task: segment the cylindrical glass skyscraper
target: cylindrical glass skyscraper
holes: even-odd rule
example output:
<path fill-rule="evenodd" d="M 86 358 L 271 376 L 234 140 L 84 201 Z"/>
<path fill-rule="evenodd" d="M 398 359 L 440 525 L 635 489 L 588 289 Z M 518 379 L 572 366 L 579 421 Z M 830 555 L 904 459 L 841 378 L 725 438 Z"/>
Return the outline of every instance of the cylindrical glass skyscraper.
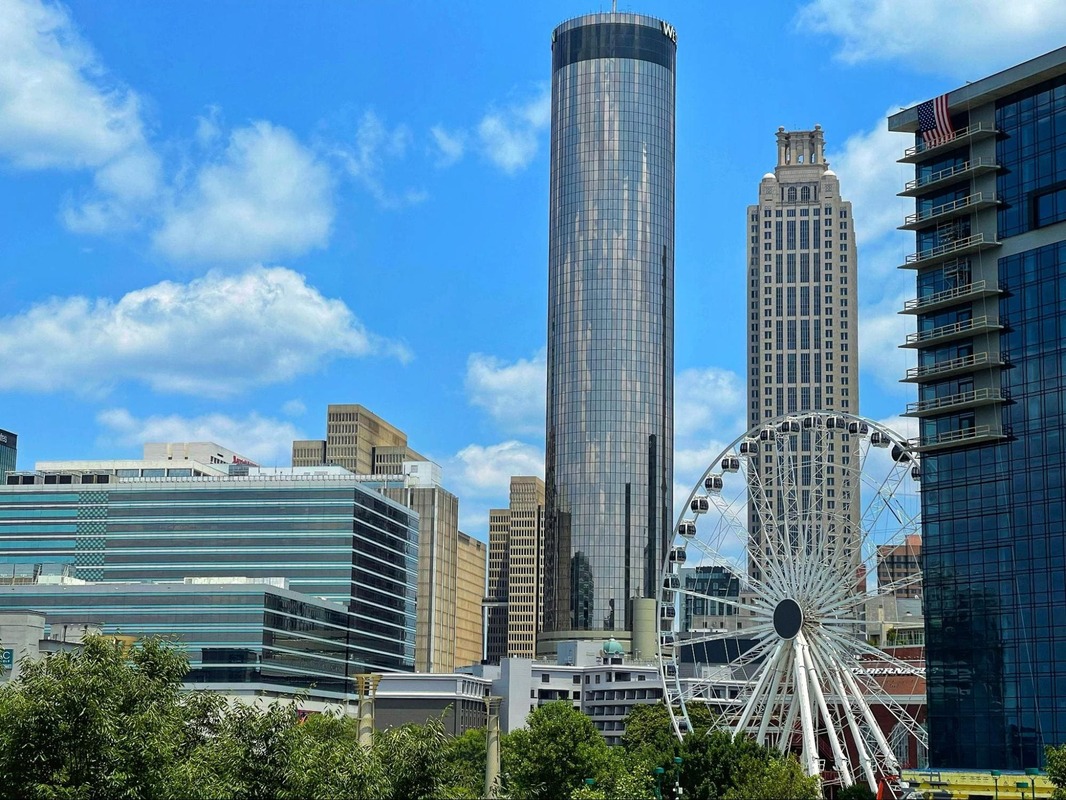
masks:
<path fill-rule="evenodd" d="M 547 379 L 545 596 L 542 651 L 551 650 L 551 641 L 600 631 L 625 641 L 631 628 L 631 599 L 656 596 L 659 567 L 672 525 L 675 88 L 676 31 L 669 23 L 630 13 L 600 13 L 569 20 L 553 32 Z"/>

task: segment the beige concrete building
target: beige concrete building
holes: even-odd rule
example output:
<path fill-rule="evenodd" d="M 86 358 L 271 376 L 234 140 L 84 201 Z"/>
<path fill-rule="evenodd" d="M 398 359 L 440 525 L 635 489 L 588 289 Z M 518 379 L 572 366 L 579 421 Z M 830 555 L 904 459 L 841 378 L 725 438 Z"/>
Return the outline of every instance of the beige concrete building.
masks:
<path fill-rule="evenodd" d="M 510 479 L 509 509 L 490 510 L 490 576 L 488 597 L 492 600 L 506 600 L 506 617 L 498 605 L 489 605 L 489 660 L 502 655 L 533 658 L 536 653 L 536 637 L 543 624 L 543 582 L 544 560 L 543 544 L 545 487 L 543 480 L 534 476 L 515 476 Z M 506 618 L 505 652 L 500 653 L 501 636 L 500 628 Z"/>
<path fill-rule="evenodd" d="M 823 131 L 817 124 L 812 131 L 777 131 L 777 166 L 760 183 L 758 204 L 748 206 L 748 392 L 749 424 L 753 429 L 769 418 L 811 410 L 857 413 L 859 401 L 857 343 L 857 263 L 851 203 L 841 197 L 839 180 L 825 160 Z M 827 507 L 834 508 L 841 499 L 843 469 L 852 458 L 847 433 L 839 432 L 830 446 L 825 474 Z M 773 486 L 773 454 L 761 451 L 755 463 L 764 485 Z M 842 537 L 830 532 L 829 538 L 848 551 L 851 534 L 846 525 Z M 748 512 L 750 528 L 758 538 L 761 524 L 754 509 Z M 785 491 L 772 498 L 780 520 L 784 515 Z M 803 436 L 796 435 L 798 454 L 810 458 L 810 448 L 804 451 Z M 751 575 L 761 577 L 758 563 L 749 563 Z M 810 490 L 800 484 L 801 501 Z"/>
<path fill-rule="evenodd" d="M 438 485 L 393 485 L 392 480 L 379 486 L 381 493 L 419 513 L 419 542 L 415 645 L 415 670 L 425 672 L 451 672 L 456 666 L 456 609 L 458 582 L 458 498 Z"/>
<path fill-rule="evenodd" d="M 488 547 L 486 543 L 460 531 L 458 535 L 456 608 L 455 623 L 455 653 L 454 660 L 456 668 L 479 663 L 483 656 L 484 627 L 482 609 L 482 600 L 485 594 Z"/>
<path fill-rule="evenodd" d="M 293 442 L 292 457 L 293 467 L 318 466 L 325 464 L 339 465 L 358 475 L 385 474 L 398 474 L 403 461 L 425 461 L 426 459 L 407 447 L 407 437 L 405 433 L 359 404 L 330 404 L 327 409 L 326 440 L 298 440 Z"/>

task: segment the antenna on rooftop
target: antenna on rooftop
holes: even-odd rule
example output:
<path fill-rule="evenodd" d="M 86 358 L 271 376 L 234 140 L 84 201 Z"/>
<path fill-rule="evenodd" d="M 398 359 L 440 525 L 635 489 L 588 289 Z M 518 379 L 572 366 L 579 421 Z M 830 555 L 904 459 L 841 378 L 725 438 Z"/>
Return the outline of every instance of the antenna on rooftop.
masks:
<path fill-rule="evenodd" d="M 612 0 L 612 13 L 617 13 L 617 0 Z"/>

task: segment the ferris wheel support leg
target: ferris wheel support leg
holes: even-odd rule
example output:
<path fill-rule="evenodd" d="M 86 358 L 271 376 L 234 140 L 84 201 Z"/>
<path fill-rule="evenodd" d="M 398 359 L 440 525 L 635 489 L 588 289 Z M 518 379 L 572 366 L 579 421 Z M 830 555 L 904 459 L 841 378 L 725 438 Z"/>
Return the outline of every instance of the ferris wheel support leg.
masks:
<path fill-rule="evenodd" d="M 870 790 L 876 792 L 877 788 L 877 782 L 873 767 L 873 760 L 867 749 L 859 727 L 840 676 L 841 672 L 838 664 L 834 661 L 831 665 L 831 674 L 835 690 L 846 716 L 856 750 L 857 756 Z"/>
<path fill-rule="evenodd" d="M 783 754 L 787 751 L 791 743 L 792 736 L 799 707 L 799 703 L 794 698 L 789 705 L 789 710 L 777 744 L 779 752 Z M 793 658 L 793 673 L 798 667 L 798 658 Z"/>
<path fill-rule="evenodd" d="M 759 744 L 765 746 L 767 731 L 772 719 L 780 687 L 785 678 L 785 674 L 791 666 L 790 662 L 791 648 L 783 648 L 781 660 L 776 664 L 765 711 L 759 727 L 756 739 Z"/>
<path fill-rule="evenodd" d="M 784 651 L 783 641 L 779 641 L 775 648 L 768 667 L 763 670 L 751 694 L 740 719 L 736 725 L 733 732 L 734 737 L 743 732 L 749 724 L 756 709 L 767 682 L 775 672 Z"/>
<path fill-rule="evenodd" d="M 836 766 L 846 787 L 854 783 L 851 767 L 843 747 L 836 727 L 833 722 L 818 675 L 826 674 L 818 654 L 812 647 L 808 654 L 816 668 L 810 672 L 811 686 L 826 726 L 826 732 L 831 746 Z"/>
<path fill-rule="evenodd" d="M 898 774 L 899 766 L 894 754 L 871 711 L 852 675 L 846 671 L 842 671 L 842 675 L 850 691 L 858 702 L 864 718 L 872 733 L 882 754 L 885 759 L 890 770 L 894 774 Z"/>
<path fill-rule="evenodd" d="M 805 768 L 809 776 L 821 776 L 817 750 L 813 711 L 810 700 L 808 675 L 810 671 L 806 640 L 801 630 L 796 636 L 796 667 L 795 682 L 798 695 Z"/>

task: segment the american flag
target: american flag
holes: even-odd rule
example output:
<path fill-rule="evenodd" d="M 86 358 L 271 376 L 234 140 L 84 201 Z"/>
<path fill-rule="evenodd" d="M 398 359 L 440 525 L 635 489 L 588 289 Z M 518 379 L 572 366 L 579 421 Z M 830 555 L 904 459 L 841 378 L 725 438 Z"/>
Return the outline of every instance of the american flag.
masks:
<path fill-rule="evenodd" d="M 951 124 L 948 108 L 947 93 L 934 99 L 921 103 L 917 108 L 919 131 L 922 135 L 926 147 L 932 147 L 950 141 L 954 136 L 955 132 Z"/>

